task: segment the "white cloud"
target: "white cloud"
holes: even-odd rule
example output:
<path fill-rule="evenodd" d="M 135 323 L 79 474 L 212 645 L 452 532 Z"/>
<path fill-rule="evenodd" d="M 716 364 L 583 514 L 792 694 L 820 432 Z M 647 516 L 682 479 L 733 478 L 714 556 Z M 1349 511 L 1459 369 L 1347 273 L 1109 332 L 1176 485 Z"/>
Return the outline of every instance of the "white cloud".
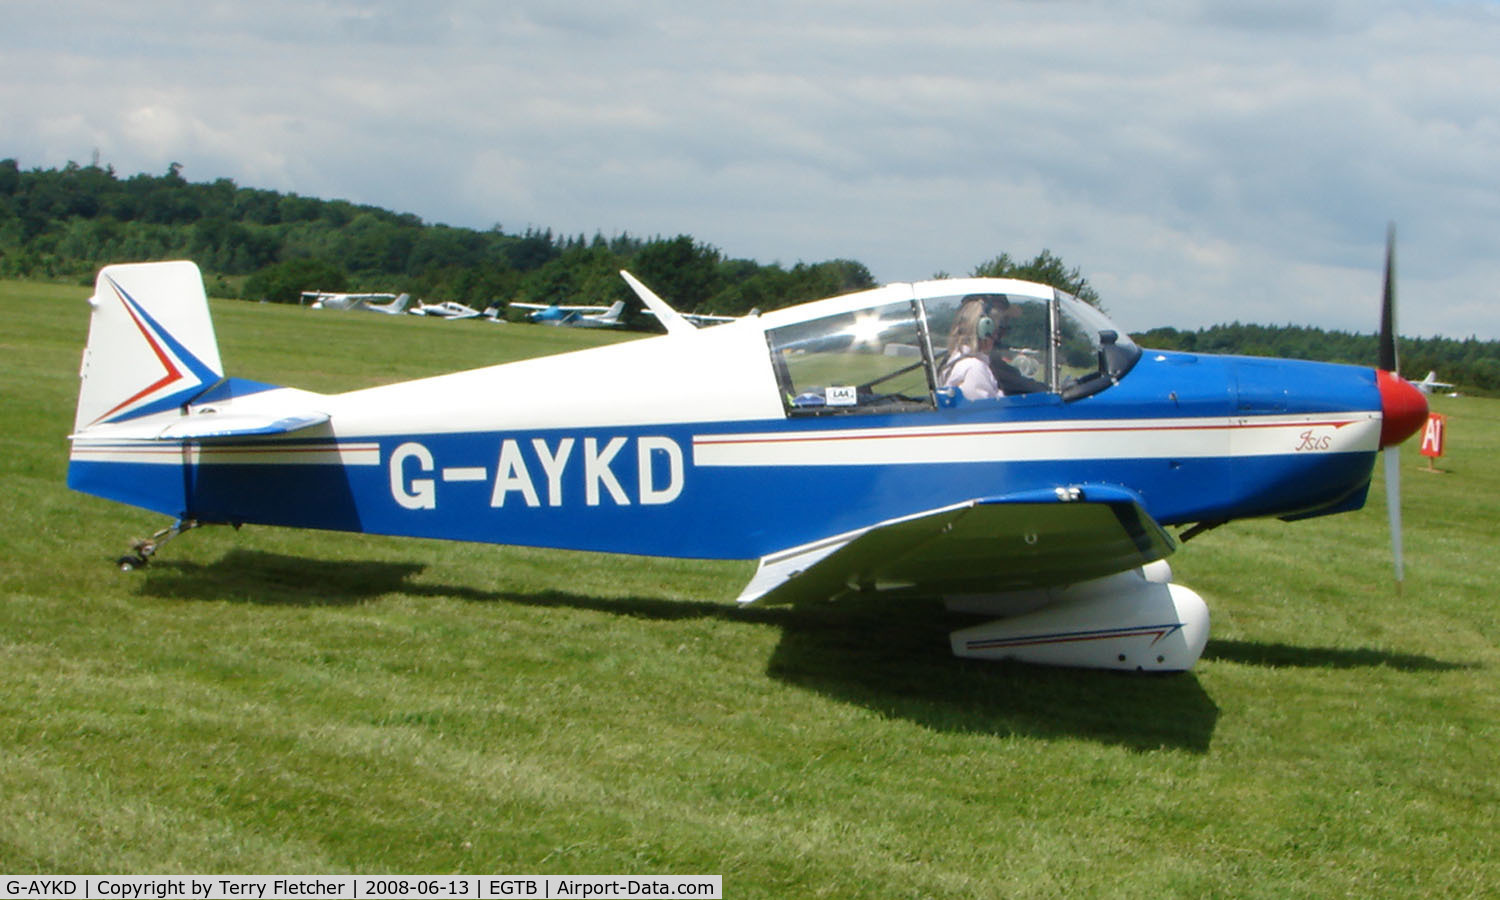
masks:
<path fill-rule="evenodd" d="M 780 262 L 855 257 L 885 280 L 964 272 L 1002 251 L 1025 257 L 1047 247 L 1084 270 L 1126 327 L 1193 326 L 1237 319 L 1372 331 L 1385 221 L 1400 222 L 1404 331 L 1500 337 L 1495 254 L 1500 208 L 1500 18 L 1493 3 L 1355 2 L 910 3 L 773 3 L 722 9 L 673 0 L 623 6 L 550 1 L 498 5 L 478 2 L 48 3 L 12 0 L 0 46 L 0 153 L 37 167 L 100 156 L 123 173 L 163 171 L 176 160 L 195 181 L 227 176 L 247 185 L 372 203 L 459 225 L 692 235 L 733 255 Z"/>

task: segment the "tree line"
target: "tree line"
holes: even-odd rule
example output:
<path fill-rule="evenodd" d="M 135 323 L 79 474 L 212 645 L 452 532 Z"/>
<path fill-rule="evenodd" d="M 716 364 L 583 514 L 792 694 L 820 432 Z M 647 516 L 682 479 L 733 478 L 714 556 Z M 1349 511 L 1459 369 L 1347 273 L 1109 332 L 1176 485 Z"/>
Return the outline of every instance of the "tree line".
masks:
<path fill-rule="evenodd" d="M 644 239 L 627 234 L 561 235 L 535 227 L 509 234 L 499 226 L 480 230 L 425 223 L 419 217 L 341 200 L 323 200 L 239 186 L 227 178 L 204 183 L 188 182 L 175 162 L 165 174 L 119 177 L 111 167 L 70 163 L 59 169 L 22 170 L 15 159 L 0 160 L 0 276 L 46 278 L 88 278 L 103 263 L 190 257 L 208 274 L 214 294 L 291 303 L 304 290 L 397 292 L 482 306 L 498 301 L 607 304 L 630 296 L 617 271 L 627 268 L 683 311 L 738 315 L 876 286 L 868 269 L 857 261 L 841 259 L 785 266 L 732 258 L 688 235 Z M 1082 275 L 1045 251 L 1032 261 L 1018 262 L 1003 254 L 980 266 L 975 273 L 1048 279 L 1098 301 Z"/>
<path fill-rule="evenodd" d="M 1163 326 L 1134 336 L 1143 346 L 1165 350 L 1290 358 L 1374 366 L 1378 358 L 1378 339 L 1376 335 L 1331 331 L 1294 325 L 1268 326 L 1235 322 L 1188 331 Z M 1436 371 L 1438 380 L 1454 384 L 1464 390 L 1482 393 L 1500 393 L 1500 341 L 1482 341 L 1473 337 L 1461 341 L 1444 337 L 1402 338 L 1398 342 L 1401 375 L 1419 381 L 1428 371 Z"/>
<path fill-rule="evenodd" d="M 341 200 L 323 200 L 239 186 L 227 178 L 200 184 L 184 179 L 176 162 L 163 175 L 118 176 L 112 168 L 71 163 L 61 168 L 22 170 L 14 159 L 0 160 L 0 276 L 88 279 L 101 264 L 125 261 L 188 257 L 199 264 L 216 295 L 295 303 L 302 290 L 406 292 L 430 299 L 455 300 L 479 307 L 514 300 L 542 303 L 609 304 L 630 294 L 617 272 L 626 267 L 684 311 L 739 314 L 875 286 L 863 264 L 843 259 L 784 267 L 731 258 L 690 236 L 660 237 L 560 235 L 537 227 L 510 234 L 497 225 L 485 231 L 424 222 L 417 216 Z"/>
<path fill-rule="evenodd" d="M 68 164 L 60 168 L 23 170 L 14 158 L 0 160 L 0 277 L 91 280 L 98 267 L 115 262 L 174 258 L 192 258 L 203 269 L 214 295 L 295 303 L 303 290 L 404 292 L 434 300 L 456 300 L 478 308 L 511 301 L 606 305 L 631 296 L 617 271 L 627 268 L 682 311 L 740 315 L 876 286 L 868 268 L 856 260 L 840 259 L 784 266 L 734 258 L 688 235 L 646 238 L 626 234 L 562 235 L 537 226 L 509 234 L 498 224 L 487 230 L 454 227 L 367 205 L 242 187 L 225 178 L 199 183 L 186 180 L 177 162 L 160 175 L 119 176 L 111 166 Z M 1162 327 L 1137 337 L 1147 347 L 1278 356 L 1369 364 L 1375 359 L 1375 337 L 1295 327 L 1234 324 L 1187 332 Z M 1436 369 L 1440 379 L 1483 391 L 1500 391 L 1500 342 L 1431 338 L 1402 341 L 1403 370 L 1414 378 Z M 1016 259 L 1003 253 L 977 265 L 968 275 L 1023 278 L 1057 286 L 1097 305 L 1100 297 L 1080 271 L 1045 249 L 1033 259 Z"/>

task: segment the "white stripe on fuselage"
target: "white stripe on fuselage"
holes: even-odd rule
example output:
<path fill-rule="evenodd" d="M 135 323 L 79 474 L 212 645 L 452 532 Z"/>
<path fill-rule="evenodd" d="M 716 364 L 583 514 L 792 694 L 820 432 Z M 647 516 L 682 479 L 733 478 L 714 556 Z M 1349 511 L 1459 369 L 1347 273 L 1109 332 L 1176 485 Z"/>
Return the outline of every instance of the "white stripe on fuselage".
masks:
<path fill-rule="evenodd" d="M 702 434 L 693 437 L 693 464 L 698 467 L 759 467 L 934 464 L 1006 461 L 1024 462 L 1105 459 L 1177 459 L 1369 452 L 1377 450 L 1380 427 L 1379 412 L 1129 420 L 1068 420 L 928 426 Z M 75 437 L 72 459 L 90 462 L 178 465 L 319 465 L 380 466 L 380 445 L 367 439 L 299 444 L 248 443 L 183 445 L 174 442 L 92 441 Z M 443 481 L 483 481 L 483 468 L 455 467 L 443 471 Z"/>
<path fill-rule="evenodd" d="M 183 444 L 172 442 L 151 441 L 129 442 L 121 441 L 95 442 L 75 437 L 71 458 L 83 462 L 178 465 L 319 465 L 380 466 L 380 449 L 377 443 L 365 441 L 353 442 L 328 442 L 313 444 Z"/>
<path fill-rule="evenodd" d="M 760 432 L 694 436 L 694 465 L 704 467 L 928 464 L 997 461 L 1072 461 L 1092 459 L 1130 459 L 1242 457 L 1322 453 L 1368 452 L 1377 449 L 1380 426 L 1379 412 L 1134 420 L 1064 420 L 922 427 Z"/>

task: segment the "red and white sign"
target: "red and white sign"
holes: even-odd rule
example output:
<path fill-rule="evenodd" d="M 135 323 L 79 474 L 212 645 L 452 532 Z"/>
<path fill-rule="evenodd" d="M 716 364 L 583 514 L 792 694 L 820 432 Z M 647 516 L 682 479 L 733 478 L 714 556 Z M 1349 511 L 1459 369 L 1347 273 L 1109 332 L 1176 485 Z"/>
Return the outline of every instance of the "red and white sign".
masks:
<path fill-rule="evenodd" d="M 1430 458 L 1436 458 L 1444 455 L 1444 445 L 1446 426 L 1446 417 L 1437 413 L 1430 413 L 1428 420 L 1424 428 L 1420 450 L 1421 454 Z"/>

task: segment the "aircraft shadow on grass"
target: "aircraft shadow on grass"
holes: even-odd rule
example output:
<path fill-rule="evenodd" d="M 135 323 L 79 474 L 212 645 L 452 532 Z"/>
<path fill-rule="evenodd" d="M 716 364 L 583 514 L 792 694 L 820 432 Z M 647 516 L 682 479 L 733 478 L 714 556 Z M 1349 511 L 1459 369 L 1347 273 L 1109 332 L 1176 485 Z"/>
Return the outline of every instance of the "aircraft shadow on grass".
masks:
<path fill-rule="evenodd" d="M 207 563 L 156 559 L 145 572 L 143 592 L 162 598 L 202 601 L 233 601 L 272 606 L 334 607 L 358 605 L 388 593 L 413 591 L 408 579 L 426 569 L 424 564 L 374 561 L 321 560 L 234 548 L 217 561 Z"/>
<path fill-rule="evenodd" d="M 1313 668 L 1344 669 L 1385 667 L 1404 672 L 1438 672 L 1477 668 L 1475 664 L 1449 662 L 1422 655 L 1361 648 L 1303 647 L 1281 643 L 1268 643 L 1213 639 L 1208 642 L 1202 659 L 1232 662 L 1274 668 Z"/>
<path fill-rule="evenodd" d="M 412 583 L 427 566 L 417 563 L 319 560 L 234 548 L 216 562 L 156 561 L 146 570 L 143 592 L 162 598 L 307 607 L 354 606 L 391 593 L 454 598 L 470 602 L 573 608 L 661 622 L 708 618 L 780 628 L 782 638 L 767 664 L 767 674 L 780 681 L 943 732 L 1046 737 L 1081 737 L 1143 750 L 1168 747 L 1205 752 L 1219 711 L 1192 675 L 1136 677 L 1103 671 L 1058 669 L 958 659 L 950 654 L 947 632 L 960 625 L 934 602 L 889 600 L 804 607 L 739 607 L 723 603 L 642 597 L 610 598 L 555 591 L 524 594 L 481 590 L 466 586 Z"/>
<path fill-rule="evenodd" d="M 1192 673 L 1148 676 L 957 659 L 949 653 L 948 632 L 969 622 L 946 612 L 935 602 L 887 598 L 803 607 L 737 607 L 723 603 L 640 597 L 596 597 L 556 590 L 522 594 L 451 585 L 414 584 L 410 579 L 427 567 L 418 563 L 316 560 L 236 548 L 214 563 L 162 561 L 151 566 L 143 590 L 158 597 L 312 607 L 357 605 L 389 593 L 453 598 L 473 602 L 571 608 L 657 621 L 709 618 L 778 627 L 783 637 L 767 663 L 767 674 L 778 680 L 942 732 L 1057 738 L 1082 738 L 1142 751 L 1163 748 L 1207 752 L 1219 710 Z M 1215 639 L 1208 644 L 1206 659 L 1274 667 L 1350 668 L 1387 666 L 1402 672 L 1443 671 L 1465 667 L 1423 656 L 1366 649 L 1314 648 Z"/>

